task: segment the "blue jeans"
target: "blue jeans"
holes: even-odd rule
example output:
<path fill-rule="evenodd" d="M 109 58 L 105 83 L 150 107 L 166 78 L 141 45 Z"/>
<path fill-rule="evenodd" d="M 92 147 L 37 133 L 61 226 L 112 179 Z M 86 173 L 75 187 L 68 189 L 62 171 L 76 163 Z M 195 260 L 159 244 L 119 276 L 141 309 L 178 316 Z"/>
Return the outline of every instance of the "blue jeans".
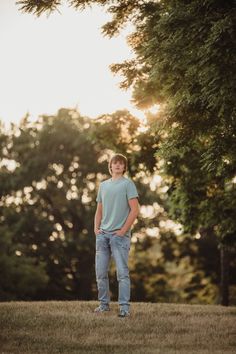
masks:
<path fill-rule="evenodd" d="M 96 237 L 96 254 L 95 258 L 96 278 L 98 290 L 98 299 L 102 305 L 106 306 L 109 305 L 110 300 L 109 285 L 108 270 L 111 257 L 113 257 L 115 261 L 116 267 L 117 279 L 119 286 L 118 302 L 120 307 L 120 309 L 129 310 L 130 290 L 130 281 L 128 265 L 128 258 L 130 247 L 130 237 L 124 236 L 118 236 L 111 232 L 112 233 L 99 233 Z"/>

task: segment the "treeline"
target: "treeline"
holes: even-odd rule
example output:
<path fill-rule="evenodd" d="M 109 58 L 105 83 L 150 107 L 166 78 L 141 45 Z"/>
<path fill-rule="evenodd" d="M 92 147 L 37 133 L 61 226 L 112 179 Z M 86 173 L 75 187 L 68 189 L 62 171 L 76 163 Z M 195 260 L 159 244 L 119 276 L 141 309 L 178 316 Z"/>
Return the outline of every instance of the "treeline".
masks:
<path fill-rule="evenodd" d="M 95 236 L 93 230 L 93 222 L 96 205 L 95 199 L 99 182 L 109 177 L 107 162 L 111 152 L 121 152 L 127 156 L 129 163 L 128 176 L 134 179 L 140 195 L 141 209 L 140 216 L 133 229 L 130 265 L 132 284 L 132 301 L 190 302 L 188 303 L 218 303 L 220 299 L 220 265 L 219 238 L 211 225 L 199 224 L 199 212 L 201 204 L 196 203 L 204 197 L 204 203 L 212 203 L 211 198 L 219 197 L 216 189 L 209 195 L 203 187 L 205 179 L 211 178 L 197 173 L 197 156 L 188 158 L 194 167 L 188 178 L 188 182 L 191 187 L 192 199 L 186 199 L 186 192 L 174 188 L 175 173 L 184 175 L 185 169 L 183 162 L 177 160 L 172 179 L 163 172 L 164 159 L 161 154 L 162 144 L 151 129 L 151 116 L 145 129 L 140 129 L 140 121 L 126 111 L 120 111 L 93 119 L 83 117 L 75 110 L 61 109 L 56 116 L 42 116 L 34 123 L 26 116 L 18 126 L 13 124 L 7 133 L 2 124 L 0 137 L 1 149 L 0 190 L 1 196 L 0 213 L 0 275 L 0 301 L 15 300 L 77 299 L 85 300 L 96 299 L 97 295 L 94 267 L 95 248 Z M 229 281 L 231 285 L 231 304 L 234 300 L 236 267 L 233 252 L 227 254 Z M 110 277 L 112 298 L 116 300 L 117 288 L 116 274 L 113 266 Z M 191 217 L 190 222 L 180 223 L 183 210 L 189 210 Z M 219 207 L 215 227 L 222 219 L 222 205 L 215 204 L 215 208 Z M 231 213 L 227 214 L 229 229 L 234 221 Z M 198 189 L 200 185 L 202 189 L 200 196 Z M 234 250 L 232 241 L 230 250 Z M 197 226 L 192 229 L 192 224 Z"/>

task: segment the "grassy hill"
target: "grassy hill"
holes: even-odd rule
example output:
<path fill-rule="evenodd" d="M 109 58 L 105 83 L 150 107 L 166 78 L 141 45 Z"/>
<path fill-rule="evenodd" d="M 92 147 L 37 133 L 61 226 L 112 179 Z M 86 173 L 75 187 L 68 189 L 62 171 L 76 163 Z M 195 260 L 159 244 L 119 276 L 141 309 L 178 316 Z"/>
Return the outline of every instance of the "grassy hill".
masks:
<path fill-rule="evenodd" d="M 61 301 L 50 301 L 48 302 L 18 302 L 0 303 L 0 354 L 11 353 L 33 354 L 40 353 L 63 353 L 67 354 L 76 353 L 93 353 L 126 354 L 141 353 L 145 354 L 152 353 L 187 353 L 207 353 L 212 354 L 219 353 L 236 353 L 236 307 L 224 307 L 212 305 L 200 305 L 153 303 L 131 303 L 131 316 L 127 318 L 117 318 L 118 303 L 111 303 L 111 312 L 102 314 L 94 314 L 93 310 L 99 302 Z"/>

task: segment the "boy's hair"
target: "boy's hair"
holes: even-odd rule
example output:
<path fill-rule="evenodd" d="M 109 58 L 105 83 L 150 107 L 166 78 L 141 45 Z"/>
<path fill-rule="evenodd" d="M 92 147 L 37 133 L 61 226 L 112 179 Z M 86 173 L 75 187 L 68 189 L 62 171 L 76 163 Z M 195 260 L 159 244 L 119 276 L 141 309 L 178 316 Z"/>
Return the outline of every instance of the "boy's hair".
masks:
<path fill-rule="evenodd" d="M 123 162 L 124 166 L 125 166 L 124 168 L 123 175 L 127 170 L 128 162 L 126 157 L 122 154 L 119 153 L 115 154 L 110 158 L 108 165 L 108 169 L 110 174 L 112 175 L 111 165 L 113 161 L 114 162 L 118 161 Z"/>

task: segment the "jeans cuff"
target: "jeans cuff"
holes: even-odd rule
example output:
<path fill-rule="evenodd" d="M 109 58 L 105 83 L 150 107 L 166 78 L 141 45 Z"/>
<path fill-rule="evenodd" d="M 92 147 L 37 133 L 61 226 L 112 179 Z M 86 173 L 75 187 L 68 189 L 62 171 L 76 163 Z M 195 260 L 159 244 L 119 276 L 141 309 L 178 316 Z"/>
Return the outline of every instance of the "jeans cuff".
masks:
<path fill-rule="evenodd" d="M 129 311 L 130 307 L 130 305 L 128 304 L 126 305 L 119 305 L 119 308 L 120 310 Z"/>

